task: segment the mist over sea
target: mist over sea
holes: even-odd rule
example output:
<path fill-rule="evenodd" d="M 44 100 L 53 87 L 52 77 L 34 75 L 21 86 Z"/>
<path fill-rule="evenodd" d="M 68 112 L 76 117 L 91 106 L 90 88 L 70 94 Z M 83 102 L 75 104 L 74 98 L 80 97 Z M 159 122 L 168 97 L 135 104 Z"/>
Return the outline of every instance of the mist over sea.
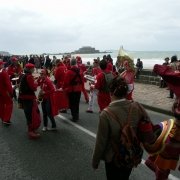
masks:
<path fill-rule="evenodd" d="M 173 55 L 177 55 L 179 60 L 180 58 L 180 51 L 125 51 L 129 54 L 134 57 L 134 62 L 136 65 L 137 58 L 140 58 L 143 63 L 144 69 L 152 69 L 155 63 L 156 64 L 163 64 L 164 62 L 164 58 L 167 57 L 171 58 Z M 112 52 L 110 53 L 106 53 L 88 54 L 75 54 L 72 56 L 81 56 L 82 60 L 82 61 L 85 65 L 89 61 L 92 66 L 93 60 L 94 59 L 98 57 L 100 57 L 101 60 L 104 54 L 105 55 L 110 54 L 113 60 L 113 63 L 114 65 L 117 59 L 118 54 L 118 50 L 105 50 L 108 52 Z M 58 58 L 62 58 L 62 55 L 54 55 Z M 51 59 L 53 56 L 53 55 L 49 55 Z"/>

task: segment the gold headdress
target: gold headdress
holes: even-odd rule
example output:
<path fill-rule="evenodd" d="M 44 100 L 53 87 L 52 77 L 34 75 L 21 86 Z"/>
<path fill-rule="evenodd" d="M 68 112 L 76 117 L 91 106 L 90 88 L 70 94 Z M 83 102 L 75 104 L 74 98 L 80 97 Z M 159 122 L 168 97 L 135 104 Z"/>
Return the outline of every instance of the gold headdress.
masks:
<path fill-rule="evenodd" d="M 119 51 L 118 54 L 117 58 L 119 66 L 120 65 L 121 66 L 124 61 L 128 61 L 129 67 L 130 70 L 135 71 L 134 62 L 134 60 L 132 56 L 124 51 L 123 48 L 123 46 L 121 46 Z"/>

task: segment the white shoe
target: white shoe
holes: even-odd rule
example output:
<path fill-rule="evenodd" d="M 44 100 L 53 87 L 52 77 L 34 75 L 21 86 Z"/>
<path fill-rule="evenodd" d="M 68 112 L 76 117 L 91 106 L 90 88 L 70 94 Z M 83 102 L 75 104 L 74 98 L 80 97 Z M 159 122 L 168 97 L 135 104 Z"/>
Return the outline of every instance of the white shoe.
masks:
<path fill-rule="evenodd" d="M 44 132 L 48 130 L 48 128 L 47 127 L 43 127 L 42 131 Z"/>

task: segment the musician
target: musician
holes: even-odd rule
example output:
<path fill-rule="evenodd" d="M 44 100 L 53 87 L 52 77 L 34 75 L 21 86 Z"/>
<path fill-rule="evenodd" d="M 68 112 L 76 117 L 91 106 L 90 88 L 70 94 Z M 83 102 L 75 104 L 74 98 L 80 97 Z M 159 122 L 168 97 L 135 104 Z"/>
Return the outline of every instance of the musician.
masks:
<path fill-rule="evenodd" d="M 77 65 L 81 70 L 84 76 L 87 72 L 87 69 L 85 65 L 83 63 L 82 65 L 82 60 L 80 56 L 76 56 L 77 61 Z M 84 97 L 86 101 L 87 104 L 89 102 L 89 98 L 86 90 L 85 87 L 84 82 L 85 84 L 86 80 L 83 76 L 82 83 L 82 91 L 84 95 Z"/>
<path fill-rule="evenodd" d="M 69 56 L 65 56 L 63 63 L 64 63 L 67 68 L 67 69 L 71 68 L 70 62 L 70 58 L 67 57 Z"/>
<path fill-rule="evenodd" d="M 63 62 L 64 61 L 62 61 L 59 59 L 56 60 L 56 65 L 57 67 L 54 73 L 54 77 L 56 80 L 56 89 L 58 89 L 62 87 L 64 79 L 67 69 L 67 68 Z M 67 110 L 65 109 L 61 109 L 61 111 L 59 112 L 63 113 L 67 113 Z M 59 101 L 60 101 L 62 100 L 58 98 L 60 98 L 57 93 L 58 102 Z"/>
<path fill-rule="evenodd" d="M 51 81 L 48 77 L 48 71 L 46 70 L 41 70 L 40 74 L 40 78 L 37 81 L 38 85 L 40 86 L 41 90 L 38 96 L 39 97 L 43 98 L 42 99 L 41 105 L 43 114 L 43 122 L 44 126 L 42 130 L 44 132 L 48 130 L 55 131 L 53 130 L 57 130 L 56 122 L 55 121 L 54 116 L 58 115 L 58 111 L 55 101 L 56 103 L 55 94 L 54 95 L 55 90 L 53 85 Z M 48 128 L 48 116 L 50 120 L 52 125 L 51 128 Z"/>
<path fill-rule="evenodd" d="M 109 105 L 111 101 L 109 89 L 103 89 L 106 88 L 105 85 L 105 81 L 104 77 L 105 78 L 104 74 L 102 74 L 105 73 L 108 74 L 112 71 L 107 70 L 107 61 L 105 60 L 101 60 L 100 63 L 100 67 L 102 71 L 104 73 L 102 73 L 98 73 L 96 77 L 96 79 L 94 87 L 99 90 L 98 95 L 98 103 L 100 110 L 100 112 Z"/>
<path fill-rule="evenodd" d="M 90 82 L 90 87 L 89 102 L 89 106 L 87 110 L 84 110 L 88 113 L 93 113 L 93 111 L 94 103 L 98 93 L 98 90 L 94 88 L 94 82 Z M 98 59 L 94 59 L 92 72 L 92 76 L 95 80 L 97 75 L 97 74 L 101 72 L 101 70 L 99 66 L 99 61 Z"/>
<path fill-rule="evenodd" d="M 20 76 L 20 75 L 22 72 L 22 68 L 18 63 L 18 59 L 14 57 L 13 56 L 11 65 L 8 66 L 8 70 L 7 71 L 10 76 L 10 78 L 12 82 L 13 85 L 16 85 L 17 83 L 17 81 L 13 81 L 12 79 L 16 77 Z M 15 89 L 13 89 L 13 96 L 15 101 L 17 101 L 17 97 Z"/>
<path fill-rule="evenodd" d="M 41 123 L 40 113 L 37 105 L 35 92 L 33 91 L 36 91 L 38 86 L 34 81 L 34 76 L 33 78 L 32 74 L 34 71 L 35 64 L 27 63 L 25 66 L 24 73 L 26 74 L 22 74 L 19 78 L 19 98 L 18 103 L 21 103 L 23 108 L 27 123 L 28 129 L 28 138 L 34 138 L 32 139 L 39 138 L 40 136 L 40 134 L 35 133 L 35 130 L 38 129 Z"/>
<path fill-rule="evenodd" d="M 62 88 L 58 89 L 61 91 L 66 89 L 67 87 L 68 89 L 68 93 L 70 109 L 71 110 L 72 118 L 71 120 L 76 123 L 79 118 L 79 106 L 81 94 L 82 88 L 82 75 L 83 77 L 81 70 L 80 72 L 80 68 L 78 68 L 76 59 L 74 58 L 72 58 L 70 62 L 71 64 L 71 68 L 67 70 L 62 87 Z"/>
<path fill-rule="evenodd" d="M 135 71 L 133 65 L 132 67 L 128 60 L 125 60 L 124 65 L 124 70 L 125 70 L 122 74 L 121 72 L 121 76 L 125 78 L 127 80 L 128 84 L 128 92 L 126 96 L 126 99 L 129 100 L 133 100 L 132 95 L 132 93 L 134 89 L 134 79 Z"/>
<path fill-rule="evenodd" d="M 12 96 L 13 98 L 13 92 L 11 82 L 9 78 L 8 74 L 4 69 L 4 64 L 6 64 L 6 62 L 3 62 L 1 59 L 0 61 L 0 93 L 0 117 L 3 123 L 9 125 L 11 124 L 11 121 L 10 121 L 12 113 L 13 107 Z"/>

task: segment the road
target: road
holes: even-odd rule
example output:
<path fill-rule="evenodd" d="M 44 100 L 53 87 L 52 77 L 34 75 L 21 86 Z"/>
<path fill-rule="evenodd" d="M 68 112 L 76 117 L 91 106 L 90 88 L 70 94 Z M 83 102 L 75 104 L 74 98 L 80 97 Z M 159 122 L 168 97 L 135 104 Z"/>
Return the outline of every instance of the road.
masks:
<path fill-rule="evenodd" d="M 42 124 L 38 131 L 42 136 L 38 139 L 27 139 L 27 130 L 25 117 L 23 111 L 17 108 L 15 103 L 12 117 L 12 125 L 10 126 L 0 125 L 0 165 L 1 169 L 0 174 L 0 180 L 77 180 L 106 180 L 105 173 L 104 164 L 102 161 L 99 167 L 99 172 L 93 172 L 91 165 L 91 161 L 97 128 L 99 111 L 97 104 L 95 106 L 95 112 L 92 114 L 87 114 L 85 111 L 88 105 L 82 96 L 80 106 L 80 120 L 76 123 L 70 121 L 71 115 L 69 109 L 67 114 L 61 114 L 55 117 L 59 131 L 53 132 L 42 132 Z M 134 169 L 131 175 L 131 180 L 154 180 L 155 178 L 154 174 L 142 162 L 138 167 Z M 148 112 L 154 123 L 155 123 L 171 118 L 166 115 L 161 114 L 150 111 Z M 176 172 L 172 171 L 170 178 L 174 180 L 180 179 L 180 172 Z M 147 153 L 144 153 L 143 160 L 148 157 Z"/>

